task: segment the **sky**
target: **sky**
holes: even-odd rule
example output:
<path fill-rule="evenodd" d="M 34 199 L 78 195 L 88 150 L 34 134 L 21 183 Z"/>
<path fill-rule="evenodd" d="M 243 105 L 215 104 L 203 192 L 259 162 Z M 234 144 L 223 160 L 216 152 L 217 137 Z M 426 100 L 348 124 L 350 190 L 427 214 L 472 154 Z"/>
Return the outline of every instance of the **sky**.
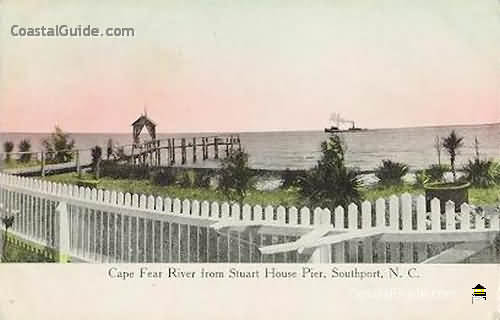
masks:
<path fill-rule="evenodd" d="M 51 132 L 55 124 L 70 132 L 131 132 L 130 124 L 145 110 L 158 125 L 158 132 L 256 131 L 287 130 L 321 130 L 328 125 L 331 112 L 338 112 L 345 118 L 354 119 L 359 127 L 380 128 L 437 125 L 494 123 L 500 121 L 500 13 L 498 0 L 433 0 L 411 1 L 394 0 L 268 1 L 91 1 L 46 1 L 2 0 L 0 4 L 0 131 L 35 132 Z M 109 26 L 134 27 L 136 36 L 130 38 L 23 38 L 10 36 L 10 28 L 15 24 L 23 26 L 90 25 L 104 29 Z"/>

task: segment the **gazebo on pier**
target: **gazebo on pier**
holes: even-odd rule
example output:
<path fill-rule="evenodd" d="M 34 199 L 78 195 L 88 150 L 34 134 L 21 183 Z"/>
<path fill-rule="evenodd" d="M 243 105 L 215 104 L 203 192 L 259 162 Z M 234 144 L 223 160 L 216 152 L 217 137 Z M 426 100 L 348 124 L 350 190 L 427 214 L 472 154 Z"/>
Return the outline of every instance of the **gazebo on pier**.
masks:
<path fill-rule="evenodd" d="M 140 134 L 145 126 L 151 138 L 151 140 L 156 140 L 156 124 L 150 119 L 148 117 L 146 113 L 144 113 L 136 120 L 132 123 L 133 131 L 133 143 L 136 145 L 140 144 Z"/>

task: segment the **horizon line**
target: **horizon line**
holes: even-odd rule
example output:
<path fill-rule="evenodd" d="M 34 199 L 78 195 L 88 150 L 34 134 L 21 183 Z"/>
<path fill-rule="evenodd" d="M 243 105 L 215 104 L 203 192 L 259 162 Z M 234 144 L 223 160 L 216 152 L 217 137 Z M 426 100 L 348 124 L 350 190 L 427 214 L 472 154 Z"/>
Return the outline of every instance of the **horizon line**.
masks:
<path fill-rule="evenodd" d="M 266 130 L 255 130 L 233 131 L 187 131 L 165 132 L 157 132 L 157 134 L 188 134 L 201 133 L 205 134 L 216 133 L 259 133 L 282 132 L 323 132 L 323 129 L 300 129 L 294 130 L 272 129 Z M 495 122 L 481 123 L 473 124 L 469 123 L 465 124 L 428 125 L 422 125 L 402 127 L 387 127 L 371 128 L 367 127 L 362 129 L 373 130 L 383 130 L 406 129 L 429 128 L 458 127 L 490 126 L 500 125 L 500 121 Z M 73 134 L 131 134 L 131 132 L 118 131 L 114 132 L 98 131 L 64 131 Z M 0 134 L 49 134 L 53 131 L 0 131 Z"/>

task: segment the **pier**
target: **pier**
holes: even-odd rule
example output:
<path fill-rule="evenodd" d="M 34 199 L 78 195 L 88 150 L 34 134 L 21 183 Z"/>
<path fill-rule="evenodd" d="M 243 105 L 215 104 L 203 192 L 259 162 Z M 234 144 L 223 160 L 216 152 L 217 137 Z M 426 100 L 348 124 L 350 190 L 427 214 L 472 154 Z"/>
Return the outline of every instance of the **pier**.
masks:
<path fill-rule="evenodd" d="M 211 160 L 217 160 L 228 156 L 234 149 L 241 150 L 241 141 L 239 135 L 222 135 L 220 136 L 177 137 L 172 137 L 135 144 L 119 145 L 114 147 L 118 149 L 122 149 L 129 163 L 139 166 L 158 167 L 164 166 L 190 165 L 194 165 L 202 161 Z M 6 173 L 24 176 L 41 176 L 73 172 L 80 172 L 92 167 L 91 152 L 91 148 L 82 148 L 84 149 L 62 150 L 58 151 L 72 154 L 72 161 L 61 163 L 46 163 L 47 153 L 43 151 L 31 152 L 10 152 L 11 158 L 15 159 L 26 153 L 32 154 L 32 159 L 37 163 L 31 166 L 26 166 L 15 168 L 4 168 L 4 164 L 0 165 L 0 170 Z M 0 152 L 0 158 L 5 158 L 4 154 Z M 104 146 L 100 147 L 105 150 Z"/>
<path fill-rule="evenodd" d="M 132 144 L 113 146 L 114 150 L 121 150 L 121 158 L 114 157 L 114 160 L 121 162 L 126 161 L 131 164 L 139 166 L 156 167 L 195 164 L 200 161 L 215 160 L 228 156 L 234 149 L 241 150 L 241 141 L 238 134 L 223 135 L 191 136 L 173 136 L 161 139 L 157 139 L 156 124 L 145 113 L 132 123 Z M 72 172 L 80 173 L 84 170 L 92 167 L 92 147 L 83 149 L 77 149 L 50 151 L 26 152 L 10 152 L 9 156 L 13 159 L 19 158 L 24 154 L 31 154 L 31 158 L 35 162 L 31 165 L 20 163 L 20 167 L 5 168 L 2 160 L 8 157 L 5 153 L 0 153 L 0 170 L 10 174 L 26 176 L 44 176 L 48 174 L 56 174 Z M 50 155 L 55 153 L 66 153 L 70 160 L 63 163 L 47 163 L 46 159 L 51 159 Z M 145 127 L 150 139 L 145 141 L 141 141 L 141 132 Z M 105 146 L 100 145 L 102 150 L 106 150 Z"/>
<path fill-rule="evenodd" d="M 212 159 L 217 160 L 223 156 L 227 157 L 235 149 L 241 150 L 241 142 L 238 135 L 229 135 L 227 136 L 211 136 L 191 137 L 187 138 L 181 137 L 174 137 L 165 139 L 148 141 L 143 143 L 131 145 L 131 162 L 136 165 L 159 166 L 164 166 L 175 165 L 179 163 L 183 165 L 190 163 L 194 164 L 201 160 L 202 161 Z"/>

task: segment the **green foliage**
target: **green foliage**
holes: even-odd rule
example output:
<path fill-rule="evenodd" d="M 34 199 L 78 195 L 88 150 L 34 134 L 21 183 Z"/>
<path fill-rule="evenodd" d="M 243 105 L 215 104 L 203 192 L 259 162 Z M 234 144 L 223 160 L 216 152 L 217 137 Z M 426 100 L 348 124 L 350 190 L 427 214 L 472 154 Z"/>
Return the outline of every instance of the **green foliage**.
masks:
<path fill-rule="evenodd" d="M 73 153 L 72 151 L 76 142 L 72 139 L 71 140 L 69 134 L 63 132 L 62 129 L 56 126 L 55 131 L 51 134 L 49 138 L 43 140 L 42 144 L 45 150 L 45 158 L 48 163 L 62 163 L 71 161 L 73 158 Z"/>
<path fill-rule="evenodd" d="M 426 175 L 428 176 L 430 180 L 429 182 L 438 182 L 442 181 L 443 178 L 445 173 L 450 170 L 450 167 L 446 165 L 432 164 L 434 165 L 429 166 L 429 168 L 425 170 Z"/>
<path fill-rule="evenodd" d="M 210 187 L 211 177 L 212 179 L 213 175 L 210 170 L 200 170 L 202 171 L 194 172 L 195 174 L 194 187 L 205 188 L 206 188 Z"/>
<path fill-rule="evenodd" d="M 5 216 L 1 218 L 1 221 L 4 226 L 7 230 L 13 226 L 15 220 L 15 216 L 13 215 L 11 216 Z"/>
<path fill-rule="evenodd" d="M 221 160 L 221 166 L 219 178 L 218 190 L 224 194 L 228 199 L 242 202 L 246 196 L 249 190 L 253 185 L 253 178 L 254 174 L 248 165 L 248 154 L 241 150 L 232 150 L 229 155 L 229 156 Z"/>
<path fill-rule="evenodd" d="M 166 168 L 162 168 L 154 170 L 151 173 L 150 179 L 153 184 L 161 186 L 166 186 L 174 184 L 176 180 L 176 173 L 174 168 L 170 167 Z"/>
<path fill-rule="evenodd" d="M 446 150 L 450 157 L 450 163 L 454 181 L 456 181 L 456 172 L 455 163 L 457 152 L 463 145 L 463 137 L 458 137 L 455 131 L 456 130 L 452 130 L 450 134 L 450 135 L 443 139 L 442 144 L 443 148 Z"/>
<path fill-rule="evenodd" d="M 431 182 L 431 179 L 427 173 L 426 170 L 418 170 L 415 174 L 415 178 L 416 178 L 415 182 L 415 186 L 420 188 L 427 184 Z"/>
<path fill-rule="evenodd" d="M 31 150 L 31 143 L 28 139 L 25 139 L 21 140 L 18 147 L 20 152 L 30 152 Z M 23 163 L 27 163 L 31 161 L 32 155 L 31 153 L 24 153 L 20 155 L 19 161 Z"/>
<path fill-rule="evenodd" d="M 284 188 L 297 187 L 300 185 L 300 181 L 304 178 L 305 174 L 305 172 L 301 170 L 290 170 L 288 167 L 282 174 L 282 187 Z"/>
<path fill-rule="evenodd" d="M 5 159 L 7 162 L 11 160 L 11 155 L 9 154 L 13 151 L 14 147 L 14 143 L 10 141 L 7 141 L 3 143 L 4 151 L 6 154 Z"/>
<path fill-rule="evenodd" d="M 383 185 L 402 184 L 403 182 L 402 178 L 409 172 L 409 168 L 406 164 L 389 160 L 382 160 L 382 165 L 378 167 L 375 171 L 375 176 L 379 179 L 379 183 Z"/>
<path fill-rule="evenodd" d="M 493 162 L 490 168 L 490 172 L 489 174 L 494 180 L 496 184 L 500 184 L 500 162 Z"/>
<path fill-rule="evenodd" d="M 102 160 L 100 165 L 102 177 L 109 177 L 115 179 L 137 179 L 144 180 L 149 179 L 152 184 L 160 186 L 168 186 L 179 185 L 189 187 L 194 187 L 207 188 L 210 184 L 210 179 L 214 176 L 213 169 L 197 169 L 188 170 L 181 168 L 173 167 L 151 168 L 143 166 L 138 166 L 118 163 L 113 160 Z"/>
<path fill-rule="evenodd" d="M 55 251 L 47 247 L 41 249 L 36 247 L 32 247 L 30 244 L 24 243 L 21 241 L 8 241 L 8 237 L 9 238 L 13 236 L 7 234 L 9 233 L 0 231 L 0 235 L 4 234 L 3 235 L 3 245 L 1 262 L 12 263 L 28 263 L 32 262 L 39 263 L 55 262 L 54 255 L 55 257 Z"/>
<path fill-rule="evenodd" d="M 309 170 L 301 180 L 299 184 L 299 192 L 307 201 L 310 205 L 315 206 L 327 207 L 332 209 L 338 206 L 346 206 L 352 202 L 359 202 L 361 198 L 360 187 L 359 170 L 347 168 L 344 163 L 345 146 L 339 135 L 331 135 L 328 141 L 324 141 L 321 145 L 322 156 L 313 169 Z"/>
<path fill-rule="evenodd" d="M 114 144 L 112 138 L 108 139 L 106 151 L 106 159 L 109 160 L 113 156 L 114 152 Z"/>
<path fill-rule="evenodd" d="M 111 160 L 102 160 L 101 163 L 101 177 L 107 176 L 116 179 L 150 179 L 151 175 L 151 168 L 143 166 L 137 166 L 129 164 L 119 164 Z"/>
<path fill-rule="evenodd" d="M 95 176 L 96 180 L 100 178 L 101 170 L 102 150 L 103 149 L 99 146 L 97 145 L 91 149 L 92 166 Z"/>
<path fill-rule="evenodd" d="M 78 180 L 76 184 L 80 187 L 98 188 L 99 184 L 99 180 L 90 180 L 80 179 L 82 180 Z"/>
<path fill-rule="evenodd" d="M 474 186 L 481 187 L 487 187 L 491 185 L 495 184 L 497 178 L 492 168 L 495 164 L 490 160 L 484 160 L 477 158 L 473 160 L 469 160 L 467 164 L 463 168 L 465 175 L 465 179 L 469 182 Z"/>
<path fill-rule="evenodd" d="M 102 159 L 102 148 L 99 146 L 97 145 L 91 149 L 91 156 L 92 166 L 95 168 L 100 160 Z"/>
<path fill-rule="evenodd" d="M 176 178 L 177 182 L 178 185 L 182 187 L 187 188 L 193 187 L 195 186 L 196 178 L 196 173 L 192 170 L 184 170 L 180 172 L 179 172 Z"/>
<path fill-rule="evenodd" d="M 162 186 L 155 184 L 150 180 L 124 179 L 119 179 L 107 177 L 102 177 L 99 181 L 99 188 L 124 192 L 136 193 L 173 198 L 186 199 L 193 199 L 213 201 L 223 201 L 228 198 L 220 192 L 207 188 L 182 188 L 174 183 L 167 186 Z M 252 205 L 258 204 L 262 206 L 271 205 L 275 206 L 282 205 L 288 207 L 292 206 L 301 207 L 308 204 L 295 187 L 288 189 L 280 189 L 269 191 L 250 190 L 245 199 L 245 203 Z M 404 184 L 396 186 L 387 186 L 377 185 L 370 187 L 365 187 L 361 188 L 362 200 L 374 201 L 380 197 L 387 198 L 393 194 L 399 195 L 405 192 L 413 194 L 422 194 L 424 190 L 413 185 Z M 471 187 L 469 190 L 469 200 L 471 204 L 488 204 L 500 202 L 500 184 L 486 188 Z M 78 176 L 75 172 L 63 174 L 46 176 L 45 180 L 69 184 L 77 184 Z M 87 180 L 94 180 L 93 176 L 87 173 L 83 173 L 82 177 Z"/>

